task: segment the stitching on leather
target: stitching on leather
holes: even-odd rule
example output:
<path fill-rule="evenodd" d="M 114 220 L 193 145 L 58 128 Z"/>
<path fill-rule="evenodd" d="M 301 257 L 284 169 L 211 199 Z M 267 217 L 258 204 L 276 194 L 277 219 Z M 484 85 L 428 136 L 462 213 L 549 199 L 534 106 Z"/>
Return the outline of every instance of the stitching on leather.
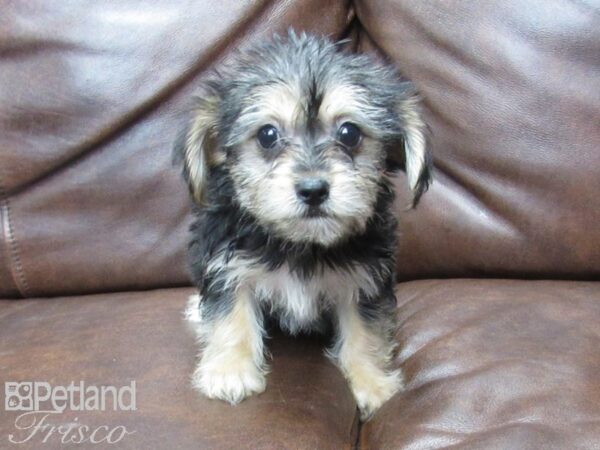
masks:
<path fill-rule="evenodd" d="M 5 241 L 8 243 L 10 270 L 17 288 L 23 297 L 27 297 L 30 291 L 27 279 L 24 272 L 17 240 L 14 236 L 14 232 L 11 217 L 11 209 L 9 197 L 4 188 L 0 177 L 0 194 L 1 208 L 5 211 L 6 225 L 2 224 L 2 229 Z"/>

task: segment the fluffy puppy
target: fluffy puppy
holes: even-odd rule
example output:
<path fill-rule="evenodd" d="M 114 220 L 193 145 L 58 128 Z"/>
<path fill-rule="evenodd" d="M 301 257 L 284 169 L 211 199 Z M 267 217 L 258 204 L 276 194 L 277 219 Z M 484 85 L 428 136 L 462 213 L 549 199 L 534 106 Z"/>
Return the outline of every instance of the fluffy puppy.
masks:
<path fill-rule="evenodd" d="M 409 83 L 401 82 L 394 70 L 364 55 L 351 54 L 326 39 L 292 32 L 243 52 L 205 83 L 202 95 L 197 97 L 191 119 L 175 145 L 175 159 L 181 164 L 194 201 L 189 252 L 191 271 L 200 294 L 191 298 L 186 316 L 194 323 L 203 348 L 192 384 L 208 397 L 222 399 L 234 404 L 265 389 L 264 319 L 268 315 L 278 318 L 282 328 L 292 333 L 315 329 L 326 316 L 335 326 L 335 343 L 328 351 L 349 382 L 363 419 L 367 419 L 402 386 L 401 373 L 391 365 L 394 342 L 396 220 L 390 208 L 394 197 L 389 176 L 399 169 L 405 170 L 415 205 L 430 181 L 430 156 L 426 147 L 425 126 L 420 117 L 417 97 Z"/>

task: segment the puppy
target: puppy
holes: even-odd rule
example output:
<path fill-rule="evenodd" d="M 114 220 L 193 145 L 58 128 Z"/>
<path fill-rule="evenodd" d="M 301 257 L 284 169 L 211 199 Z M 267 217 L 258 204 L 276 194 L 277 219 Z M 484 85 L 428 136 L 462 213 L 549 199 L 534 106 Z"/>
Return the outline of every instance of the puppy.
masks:
<path fill-rule="evenodd" d="M 400 371 L 392 366 L 395 326 L 395 278 L 396 222 L 391 207 L 394 197 L 390 176 L 400 169 L 405 171 L 415 206 L 430 181 L 431 158 L 426 146 L 425 125 L 420 118 L 418 100 L 410 84 L 400 81 L 394 70 L 366 56 L 348 53 L 327 39 L 292 32 L 241 53 L 218 74 L 205 82 L 189 123 L 175 145 L 175 161 L 181 164 L 194 201 L 189 254 L 192 277 L 200 292 L 190 300 L 186 316 L 193 321 L 204 350 L 193 378 L 193 386 L 209 397 L 234 403 L 265 389 L 264 317 L 276 317 L 282 328 L 293 334 L 318 327 L 323 317 L 330 318 L 335 330 L 335 344 L 327 351 L 348 380 L 363 419 L 367 419 L 403 385 Z"/>

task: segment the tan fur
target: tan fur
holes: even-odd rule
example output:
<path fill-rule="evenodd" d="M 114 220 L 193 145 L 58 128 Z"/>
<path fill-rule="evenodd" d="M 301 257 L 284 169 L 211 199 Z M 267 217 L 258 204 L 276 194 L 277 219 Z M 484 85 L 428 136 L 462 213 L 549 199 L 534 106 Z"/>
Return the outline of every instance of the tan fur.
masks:
<path fill-rule="evenodd" d="M 291 83 L 270 85 L 259 89 L 252 93 L 252 98 L 248 100 L 249 106 L 241 112 L 245 120 L 263 124 L 271 124 L 282 130 L 286 130 L 290 131 L 300 124 L 299 121 L 302 117 L 301 113 L 300 104 L 301 94 L 298 87 Z"/>
<path fill-rule="evenodd" d="M 425 167 L 426 149 L 426 140 L 425 135 L 426 127 L 419 113 L 419 102 L 418 97 L 413 97 L 406 100 L 399 105 L 399 113 L 405 122 L 405 130 L 406 140 L 405 144 L 406 164 L 406 171 L 409 187 L 415 191 L 420 176 Z"/>
<path fill-rule="evenodd" d="M 356 99 L 358 88 L 342 84 L 333 86 L 325 92 L 319 111 L 319 118 L 323 123 L 340 125 L 347 120 L 351 120 L 355 111 L 359 110 L 360 106 Z"/>

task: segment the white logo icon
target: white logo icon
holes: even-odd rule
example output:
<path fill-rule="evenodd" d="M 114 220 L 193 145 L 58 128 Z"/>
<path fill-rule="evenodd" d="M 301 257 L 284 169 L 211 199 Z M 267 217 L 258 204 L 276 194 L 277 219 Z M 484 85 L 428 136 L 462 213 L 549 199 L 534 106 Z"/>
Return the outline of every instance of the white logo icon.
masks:
<path fill-rule="evenodd" d="M 29 411 L 33 410 L 33 382 L 5 382 L 5 411 Z"/>

